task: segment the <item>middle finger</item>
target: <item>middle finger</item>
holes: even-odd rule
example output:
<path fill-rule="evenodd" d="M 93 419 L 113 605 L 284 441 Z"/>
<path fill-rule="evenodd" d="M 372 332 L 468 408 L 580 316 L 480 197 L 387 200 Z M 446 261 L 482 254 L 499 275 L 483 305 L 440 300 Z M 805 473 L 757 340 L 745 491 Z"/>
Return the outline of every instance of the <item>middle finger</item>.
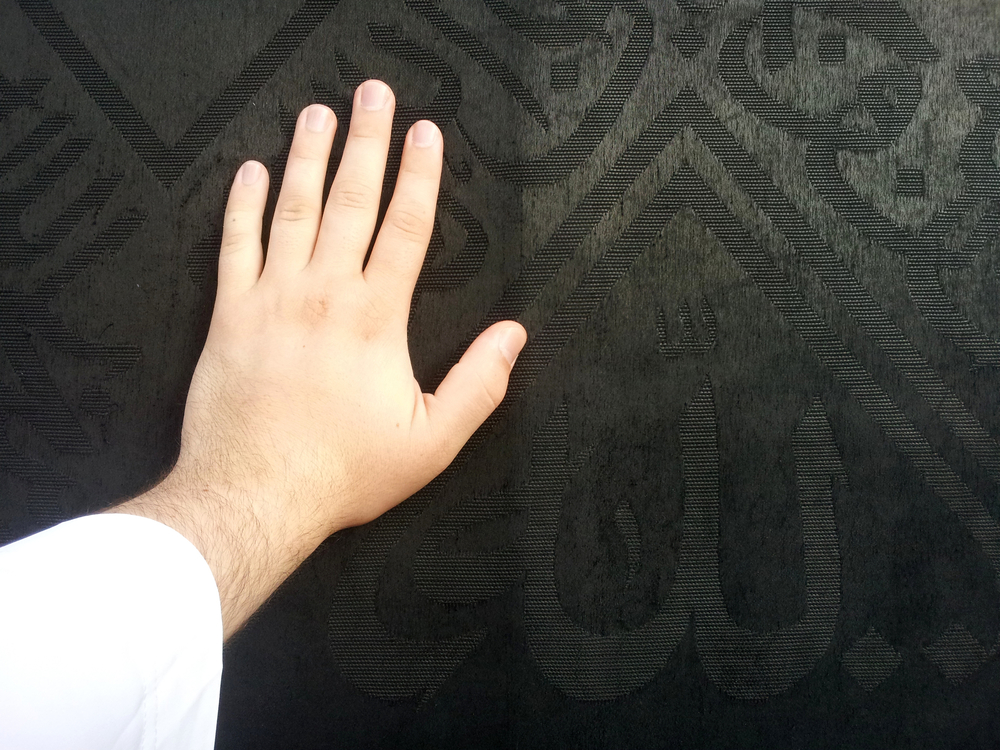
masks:
<path fill-rule="evenodd" d="M 368 80 L 355 93 L 351 122 L 343 156 L 332 185 L 323 216 L 313 262 L 340 273 L 359 274 L 376 224 L 388 151 L 395 102 L 391 89 L 381 81 Z"/>
<path fill-rule="evenodd" d="M 287 273 L 300 270 L 308 263 L 316 243 L 322 208 L 322 192 L 337 120 L 330 109 L 319 104 L 313 104 L 303 110 L 299 117 L 290 150 L 272 224 L 264 273 L 268 275 Z"/>

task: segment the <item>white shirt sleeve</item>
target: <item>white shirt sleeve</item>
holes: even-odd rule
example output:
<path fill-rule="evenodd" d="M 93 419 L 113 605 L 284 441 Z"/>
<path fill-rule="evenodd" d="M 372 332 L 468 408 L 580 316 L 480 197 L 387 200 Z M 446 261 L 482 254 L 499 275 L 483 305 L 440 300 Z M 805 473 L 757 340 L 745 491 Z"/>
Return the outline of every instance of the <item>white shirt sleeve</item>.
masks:
<path fill-rule="evenodd" d="M 198 550 L 182 535 L 157 521 L 127 514 L 105 514 L 75 519 L 0 549 L 0 748 L 7 750 L 133 750 L 209 750 L 214 746 L 222 665 L 222 620 L 219 593 L 211 570 Z"/>

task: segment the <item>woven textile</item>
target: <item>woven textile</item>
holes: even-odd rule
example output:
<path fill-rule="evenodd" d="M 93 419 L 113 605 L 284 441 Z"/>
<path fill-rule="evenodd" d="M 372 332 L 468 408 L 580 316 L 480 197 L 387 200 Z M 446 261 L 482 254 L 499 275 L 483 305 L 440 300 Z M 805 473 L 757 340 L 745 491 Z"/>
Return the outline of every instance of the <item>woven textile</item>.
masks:
<path fill-rule="evenodd" d="M 312 0 L 122 3 L 99 0 L 0 0 L 0 543 L 110 504 L 153 483 L 175 459 L 185 395 L 210 319 L 223 205 L 233 172 L 248 157 L 263 160 L 278 188 L 297 111 L 314 100 L 332 106 L 342 123 L 333 158 L 342 151 L 352 89 L 370 76 L 386 80 L 398 95 L 393 160 L 410 123 L 428 117 L 443 129 L 446 161 L 434 234 L 413 302 L 410 343 L 416 376 L 429 391 L 477 333 L 494 321 L 514 317 L 530 332 L 504 402 L 441 478 L 378 521 L 329 539 L 226 647 L 218 748 L 995 747 L 1000 737 L 1000 190 L 1000 15 L 995 0 Z"/>

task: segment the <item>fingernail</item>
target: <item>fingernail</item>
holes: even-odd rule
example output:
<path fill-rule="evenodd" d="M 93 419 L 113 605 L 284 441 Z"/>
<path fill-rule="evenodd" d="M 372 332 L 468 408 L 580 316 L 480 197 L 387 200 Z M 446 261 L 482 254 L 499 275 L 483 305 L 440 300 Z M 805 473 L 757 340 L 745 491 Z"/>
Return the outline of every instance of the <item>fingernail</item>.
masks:
<path fill-rule="evenodd" d="M 413 128 L 413 142 L 415 146 L 422 147 L 427 147 L 432 145 L 436 140 L 438 129 L 434 123 L 425 120 L 416 122 Z"/>
<path fill-rule="evenodd" d="M 389 89 L 386 85 L 378 81 L 368 81 L 363 84 L 362 89 L 360 103 L 362 107 L 368 110 L 378 110 L 385 106 L 388 100 Z"/>
<path fill-rule="evenodd" d="M 510 367 L 514 367 L 513 366 L 526 341 L 526 336 L 522 328 L 513 326 L 504 331 L 499 335 L 497 343 L 500 351 Z"/>
<path fill-rule="evenodd" d="M 261 166 L 258 162 L 252 161 L 248 161 L 242 165 L 239 171 L 241 182 L 245 185 L 251 185 L 255 183 L 259 177 L 261 170 Z"/>
<path fill-rule="evenodd" d="M 307 110 L 307 114 L 305 124 L 307 129 L 313 132 L 322 132 L 326 130 L 330 119 L 330 112 L 325 106 L 319 105 L 311 105 Z"/>

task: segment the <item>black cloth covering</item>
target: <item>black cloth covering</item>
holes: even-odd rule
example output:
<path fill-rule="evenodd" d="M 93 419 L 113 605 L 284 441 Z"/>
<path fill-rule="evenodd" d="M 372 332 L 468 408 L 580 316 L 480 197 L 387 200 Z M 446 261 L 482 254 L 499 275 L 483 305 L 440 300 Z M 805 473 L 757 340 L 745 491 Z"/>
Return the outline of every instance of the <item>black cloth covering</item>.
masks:
<path fill-rule="evenodd" d="M 418 118 L 432 118 L 445 134 L 446 156 L 436 229 L 413 302 L 410 343 L 416 376 L 431 390 L 479 330 L 505 317 L 520 320 L 530 332 L 505 401 L 441 478 L 378 521 L 331 537 L 226 647 L 218 748 L 993 748 L 1000 739 L 1000 280 L 1000 15 L 995 0 L 336 0 L 106 2 L 102 0 L 1 0 L 0 26 L 0 543 L 110 504 L 153 484 L 175 460 L 186 389 L 210 321 L 222 212 L 230 179 L 245 158 L 263 160 L 277 190 L 297 111 L 314 100 L 332 106 L 342 123 L 334 158 L 342 150 L 352 89 L 369 76 L 384 79 L 398 94 L 393 160 L 406 129 Z"/>

